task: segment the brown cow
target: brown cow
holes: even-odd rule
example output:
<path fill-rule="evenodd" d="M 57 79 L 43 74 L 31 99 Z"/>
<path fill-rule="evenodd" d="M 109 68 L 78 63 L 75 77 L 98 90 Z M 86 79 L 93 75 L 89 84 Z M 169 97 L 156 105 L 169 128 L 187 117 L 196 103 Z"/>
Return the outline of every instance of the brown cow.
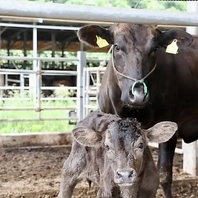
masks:
<path fill-rule="evenodd" d="M 183 138 L 184 141 L 188 143 L 198 139 L 198 67 L 198 38 L 194 38 L 189 34 L 181 30 L 171 30 L 163 32 L 153 26 L 144 24 L 140 25 L 136 24 L 131 24 L 121 23 L 112 25 L 109 29 L 105 29 L 99 26 L 93 25 L 89 25 L 81 28 L 78 32 L 78 36 L 81 41 L 93 47 L 98 47 L 98 42 L 97 38 L 101 37 L 113 46 L 111 58 L 106 69 L 101 86 L 98 98 L 99 107 L 103 112 L 108 113 L 117 114 L 121 117 L 135 117 L 141 123 L 143 128 L 148 128 L 159 122 L 168 120 L 178 123 L 178 132 L 167 142 L 160 144 L 159 149 L 158 167 L 160 174 L 160 181 L 166 198 L 172 198 L 171 188 L 172 180 L 172 168 L 174 153 L 177 141 L 177 137 Z M 173 45 L 178 44 L 178 54 L 176 48 L 172 48 L 172 54 L 166 52 L 166 48 L 173 42 Z"/>
<path fill-rule="evenodd" d="M 130 118 L 122 119 L 115 115 L 102 113 L 103 112 L 95 111 L 88 115 L 85 119 L 79 122 L 76 128 L 72 131 L 73 139 L 72 149 L 70 154 L 63 166 L 61 186 L 60 187 L 59 198 L 71 198 L 74 187 L 81 179 L 87 179 L 93 182 L 99 186 L 99 190 L 97 194 L 97 198 L 154 198 L 159 184 L 159 178 L 158 173 L 148 146 L 147 145 L 148 141 L 151 141 L 159 143 L 166 141 L 174 134 L 177 128 L 177 124 L 170 122 L 161 122 L 152 127 L 147 130 L 142 130 L 139 122 L 135 119 Z"/>

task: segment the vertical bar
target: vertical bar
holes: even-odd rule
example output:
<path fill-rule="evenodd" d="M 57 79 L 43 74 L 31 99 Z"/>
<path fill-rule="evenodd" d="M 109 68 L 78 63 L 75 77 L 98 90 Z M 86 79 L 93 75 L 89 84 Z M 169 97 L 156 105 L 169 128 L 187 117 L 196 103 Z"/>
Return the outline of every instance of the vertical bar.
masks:
<path fill-rule="evenodd" d="M 24 85 L 25 87 L 24 83 L 25 85 L 24 80 L 24 74 L 21 73 L 20 76 L 20 89 L 21 87 L 20 92 L 20 96 L 23 97 L 24 97 Z"/>
<path fill-rule="evenodd" d="M 5 74 L 5 86 L 8 86 L 8 74 Z"/>
<path fill-rule="evenodd" d="M 83 76 L 84 78 L 83 72 L 83 68 L 87 67 L 86 66 L 86 53 L 81 51 L 78 51 L 77 54 L 78 61 L 77 68 L 77 115 L 78 121 L 83 119 L 83 89 L 84 91 L 83 82 Z"/>
<path fill-rule="evenodd" d="M 84 89 L 83 94 L 83 118 L 87 117 L 86 116 L 85 108 L 86 110 L 85 105 L 86 107 L 86 68 L 83 68 L 83 77 L 84 75 L 83 81 L 83 85 Z"/>
<path fill-rule="evenodd" d="M 31 75 L 31 79 L 33 91 L 34 105 L 37 106 L 37 74 L 36 76 L 37 68 L 37 59 L 36 61 L 37 55 L 37 30 L 36 23 L 34 23 L 33 32 L 33 56 L 34 60 L 33 61 L 33 71 L 36 73 L 32 74 Z"/>
<path fill-rule="evenodd" d="M 183 171 L 188 173 L 194 176 L 196 176 L 197 168 L 197 154 L 198 156 L 197 147 L 197 141 L 187 144 L 183 141 L 182 143 L 183 155 Z M 187 2 L 187 11 L 190 12 L 197 12 L 198 10 L 198 2 L 196 1 L 191 1 Z M 198 33 L 198 28 L 196 27 L 187 27 L 186 29 L 188 33 L 192 34 L 193 35 L 197 35 Z"/>
<path fill-rule="evenodd" d="M 96 97 L 98 96 L 100 85 L 100 76 L 101 72 L 100 67 L 97 67 L 97 80 L 96 87 L 97 85 L 96 90 Z M 99 108 L 98 102 L 97 98 L 96 101 L 97 108 Z"/>
<path fill-rule="evenodd" d="M 86 83 L 84 89 L 86 94 L 85 99 L 85 107 L 84 105 L 85 113 L 85 117 L 88 115 L 89 111 L 89 106 L 88 108 L 89 102 L 89 98 L 90 84 L 90 74 L 89 70 L 86 70 L 86 78 L 85 76 L 86 80 Z"/>
<path fill-rule="evenodd" d="M 51 36 L 52 42 L 52 52 L 51 56 L 54 57 L 55 57 L 56 43 L 56 36 L 55 32 L 52 32 Z M 52 66 L 54 69 L 55 65 L 55 63 L 53 60 L 52 62 Z"/>
<path fill-rule="evenodd" d="M 24 33 L 23 47 L 24 52 L 22 53 L 24 53 L 24 57 L 28 56 L 27 55 L 27 30 L 25 30 Z M 27 62 L 25 59 L 23 62 L 23 69 L 26 69 L 27 63 Z"/>
<path fill-rule="evenodd" d="M 37 83 L 37 104 L 36 102 L 37 106 L 37 110 L 38 110 L 37 114 L 37 118 L 40 119 L 41 119 L 41 110 L 40 112 L 41 108 L 41 87 L 42 83 L 41 80 L 42 82 L 41 74 L 42 76 L 41 66 L 41 62 L 42 61 L 38 60 L 38 64 L 36 77 Z"/>
<path fill-rule="evenodd" d="M 62 41 L 61 46 L 61 56 L 62 58 L 65 57 L 64 51 L 65 51 L 66 42 L 64 41 Z M 61 68 L 64 69 L 64 61 L 61 61 Z"/>
<path fill-rule="evenodd" d="M 8 36 L 7 47 L 7 56 L 10 56 L 10 54 L 11 42 Z M 11 60 L 7 60 L 8 68 L 11 68 L 9 67 L 10 61 Z"/>
<path fill-rule="evenodd" d="M 4 74 L 0 74 L 0 87 L 3 87 L 4 85 Z M 0 97 L 3 97 L 3 90 L 1 88 L 0 93 Z"/>

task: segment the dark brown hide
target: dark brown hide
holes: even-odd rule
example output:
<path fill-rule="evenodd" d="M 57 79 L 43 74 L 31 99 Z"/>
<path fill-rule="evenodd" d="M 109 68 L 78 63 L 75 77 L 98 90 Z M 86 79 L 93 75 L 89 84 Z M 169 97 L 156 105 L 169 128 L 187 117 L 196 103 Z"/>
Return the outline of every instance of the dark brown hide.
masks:
<path fill-rule="evenodd" d="M 198 139 L 198 70 L 198 38 L 194 37 L 182 30 L 171 30 L 163 33 L 153 27 L 148 25 L 126 24 L 115 24 L 108 30 L 110 35 L 103 34 L 103 38 L 108 38 L 109 43 L 114 45 L 114 63 L 117 70 L 128 76 L 139 80 L 143 78 L 154 68 L 156 63 L 156 68 L 144 81 L 148 89 L 148 93 L 143 93 L 143 84 L 138 83 L 132 95 L 131 91 L 134 81 L 126 78 L 116 73 L 112 66 L 112 58 L 109 62 L 101 86 L 100 92 L 98 97 L 100 109 L 104 112 L 117 114 L 122 117 L 136 117 L 142 124 L 145 129 L 161 121 L 166 120 L 177 122 L 178 126 L 178 131 L 177 135 L 186 142 L 191 142 Z M 174 152 L 177 140 L 176 134 L 167 142 L 160 145 L 158 166 L 162 178 L 161 182 L 166 198 L 171 198 L 172 166 Z M 176 38 L 179 47 L 178 54 L 169 54 L 165 52 L 167 45 L 171 43 Z M 88 38 L 80 37 L 83 35 L 89 35 L 86 26 L 79 30 L 78 35 L 82 42 L 90 43 Z M 97 31 L 92 31 L 92 35 L 98 35 Z"/>

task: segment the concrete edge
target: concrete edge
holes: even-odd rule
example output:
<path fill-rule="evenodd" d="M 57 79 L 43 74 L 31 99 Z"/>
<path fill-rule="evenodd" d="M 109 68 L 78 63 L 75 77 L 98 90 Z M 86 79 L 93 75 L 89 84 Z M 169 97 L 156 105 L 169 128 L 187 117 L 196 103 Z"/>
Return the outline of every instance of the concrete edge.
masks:
<path fill-rule="evenodd" d="M 23 134 L 4 134 L 0 135 L 0 147 L 15 147 L 34 146 L 50 146 L 67 145 L 71 145 L 72 140 L 71 133 L 67 132 L 69 133 L 64 132 L 66 133 L 41 133 Z"/>

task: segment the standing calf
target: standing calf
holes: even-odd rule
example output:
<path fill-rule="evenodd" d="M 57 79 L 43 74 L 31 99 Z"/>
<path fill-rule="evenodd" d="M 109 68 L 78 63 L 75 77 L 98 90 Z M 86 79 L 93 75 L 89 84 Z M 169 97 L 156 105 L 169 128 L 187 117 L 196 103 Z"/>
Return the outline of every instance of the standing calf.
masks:
<path fill-rule="evenodd" d="M 97 194 L 97 198 L 154 198 L 159 184 L 159 177 L 151 154 L 148 146 L 147 145 L 149 141 L 161 143 L 170 139 L 177 129 L 177 125 L 172 122 L 161 122 L 146 130 L 141 129 L 140 123 L 131 118 L 122 119 L 114 115 L 96 111 L 91 113 L 83 120 L 79 122 L 77 126 L 72 132 L 73 140 L 71 152 L 64 164 L 62 172 L 62 178 L 59 195 L 59 198 L 71 198 L 74 187 L 81 179 L 88 179 L 98 185 L 99 189 Z"/>

